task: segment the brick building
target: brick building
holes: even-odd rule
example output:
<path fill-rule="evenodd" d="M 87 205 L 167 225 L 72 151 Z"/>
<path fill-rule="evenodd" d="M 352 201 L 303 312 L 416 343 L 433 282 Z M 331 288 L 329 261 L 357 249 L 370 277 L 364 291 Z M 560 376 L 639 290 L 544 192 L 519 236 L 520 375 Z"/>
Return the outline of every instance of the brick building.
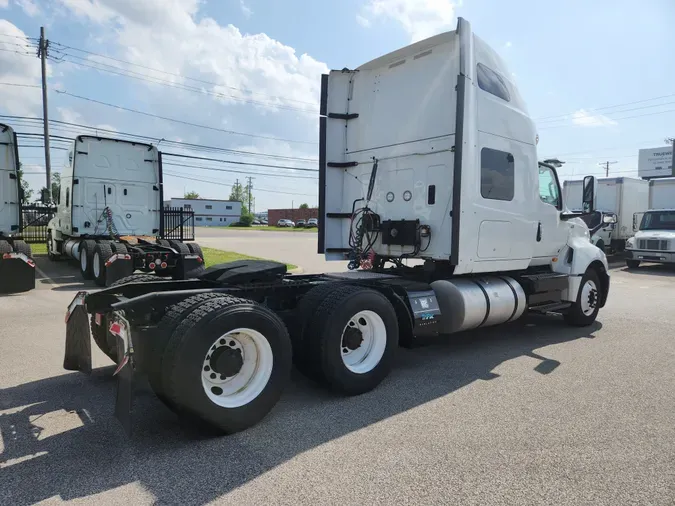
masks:
<path fill-rule="evenodd" d="M 311 218 L 318 218 L 318 208 L 306 208 L 302 209 L 268 209 L 268 224 L 275 227 L 280 219 L 289 219 L 295 222 L 301 219 L 307 220 Z"/>

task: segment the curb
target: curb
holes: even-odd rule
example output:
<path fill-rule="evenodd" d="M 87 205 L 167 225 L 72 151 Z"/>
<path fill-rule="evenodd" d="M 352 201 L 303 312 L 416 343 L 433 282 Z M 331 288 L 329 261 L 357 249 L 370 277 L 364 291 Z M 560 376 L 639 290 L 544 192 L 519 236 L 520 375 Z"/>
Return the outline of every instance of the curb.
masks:
<path fill-rule="evenodd" d="M 290 274 L 302 274 L 304 273 L 304 269 L 301 267 L 297 267 L 296 269 L 290 270 L 287 272 Z"/>

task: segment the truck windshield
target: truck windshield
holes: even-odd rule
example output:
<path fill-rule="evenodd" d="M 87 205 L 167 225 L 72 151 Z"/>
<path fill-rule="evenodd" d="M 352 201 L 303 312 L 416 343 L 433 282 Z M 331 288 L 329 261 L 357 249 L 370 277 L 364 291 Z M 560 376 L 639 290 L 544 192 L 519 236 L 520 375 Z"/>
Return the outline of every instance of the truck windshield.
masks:
<path fill-rule="evenodd" d="M 640 226 L 640 230 L 675 230 L 675 211 L 652 211 L 644 214 Z"/>

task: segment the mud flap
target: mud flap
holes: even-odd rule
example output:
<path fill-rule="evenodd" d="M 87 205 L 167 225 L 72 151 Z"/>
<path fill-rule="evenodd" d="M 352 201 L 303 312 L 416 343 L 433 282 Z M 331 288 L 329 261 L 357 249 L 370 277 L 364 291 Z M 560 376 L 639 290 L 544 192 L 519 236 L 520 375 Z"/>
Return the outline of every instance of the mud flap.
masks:
<path fill-rule="evenodd" d="M 116 337 L 117 345 L 117 356 L 121 358 L 114 375 L 117 376 L 117 387 L 115 409 L 115 416 L 121 424 L 128 437 L 132 437 L 132 419 L 134 388 L 134 377 L 135 365 L 133 344 L 131 338 L 131 328 L 127 320 L 121 315 L 114 313 L 109 330 Z"/>
<path fill-rule="evenodd" d="M 195 278 L 205 270 L 203 259 L 199 255 L 191 254 L 186 255 L 181 255 L 178 261 L 172 277 L 175 280 L 182 280 Z"/>
<path fill-rule="evenodd" d="M 106 287 L 110 286 L 115 282 L 125 277 L 133 275 L 134 269 L 133 261 L 129 254 L 115 254 L 106 263 L 106 276 L 105 283 Z"/>
<path fill-rule="evenodd" d="M 9 253 L 4 256 L 0 255 L 0 293 L 7 294 L 20 293 L 29 291 L 35 289 L 35 263 L 23 254 Z"/>
<path fill-rule="evenodd" d="M 65 370 L 80 371 L 89 375 L 92 369 L 91 350 L 91 343 L 89 321 L 89 317 L 84 305 L 84 297 L 87 292 L 79 292 L 70 304 L 66 317 L 66 333 L 65 354 L 63 366 Z"/>

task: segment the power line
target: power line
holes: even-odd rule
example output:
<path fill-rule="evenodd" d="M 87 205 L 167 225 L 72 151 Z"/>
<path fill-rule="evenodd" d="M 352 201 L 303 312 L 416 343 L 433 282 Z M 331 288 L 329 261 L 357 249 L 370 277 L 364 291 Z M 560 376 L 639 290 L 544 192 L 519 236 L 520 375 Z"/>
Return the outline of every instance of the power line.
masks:
<path fill-rule="evenodd" d="M 199 157 L 195 156 L 185 155 L 163 152 L 163 156 L 181 157 L 182 158 L 193 159 L 205 161 L 211 161 L 223 163 L 227 163 L 248 166 L 256 166 L 270 168 L 274 168 L 291 170 L 302 171 L 314 172 L 318 172 L 318 169 L 301 168 L 285 166 L 274 165 L 268 164 L 261 164 L 246 162 L 226 160 L 217 159 L 205 157 Z"/>
<path fill-rule="evenodd" d="M 158 115 L 105 102 L 74 94 L 60 90 L 54 90 L 55 92 L 82 100 L 133 113 L 146 116 L 199 128 L 226 133 L 230 134 L 283 142 L 316 145 L 316 142 L 295 140 L 258 135 L 254 134 L 223 129 L 206 125 L 203 125 Z"/>
<path fill-rule="evenodd" d="M 290 174 L 276 173 L 254 172 L 241 170 L 221 168 L 183 164 L 168 162 L 163 162 L 163 166 L 171 166 L 192 168 L 211 171 L 232 173 L 245 174 L 253 174 L 261 176 L 280 177 L 299 179 L 304 179 L 316 181 L 318 177 L 304 176 L 298 176 Z"/>
<path fill-rule="evenodd" d="M 612 121 L 621 120 L 632 119 L 636 118 L 656 115 L 675 112 L 675 109 L 671 109 L 669 110 L 656 112 L 644 114 L 625 117 L 615 118 L 611 118 Z M 600 123 L 594 124 L 592 123 L 588 125 L 569 125 L 569 124 L 549 126 L 544 126 L 538 130 L 552 129 L 566 127 L 592 126 L 600 125 Z"/>
<path fill-rule="evenodd" d="M 182 179 L 191 180 L 201 182 L 226 186 L 230 186 L 234 183 L 230 183 L 219 181 L 209 180 L 198 178 L 191 177 L 178 173 L 171 172 L 166 170 L 163 174 Z M 282 194 L 304 196 L 311 196 L 315 198 L 316 194 L 308 194 L 292 192 L 286 192 L 280 191 L 276 189 L 271 189 L 257 188 L 258 191 L 269 192 L 273 193 Z"/>
<path fill-rule="evenodd" d="M 675 101 L 658 104 L 655 104 L 618 111 L 613 111 L 605 114 L 617 114 L 657 107 L 662 107 L 667 105 L 671 105 L 675 104 Z M 553 120 L 548 120 L 543 123 L 554 123 L 570 119 L 574 119 L 574 114 L 571 115 L 564 118 Z M 607 118 L 611 120 L 618 119 L 623 119 L 621 118 L 613 118 L 608 116 L 602 115 L 598 115 Z M 593 119 L 595 115 L 589 114 L 591 115 L 584 117 L 587 119 Z M 592 113 L 594 111 L 583 111 L 588 113 Z M 588 123 L 592 125 L 596 123 Z"/>
<path fill-rule="evenodd" d="M 245 156 L 269 158 L 282 160 L 310 162 L 317 163 L 318 159 L 271 154 L 225 148 L 185 142 L 143 135 L 97 127 L 75 123 L 56 120 L 49 120 L 55 129 L 62 129 L 68 131 L 75 131 L 78 135 L 82 133 L 76 131 L 74 127 L 82 128 L 99 132 L 104 132 L 119 136 L 124 136 L 153 142 L 159 144 L 171 144 L 181 148 L 196 151 L 207 151 L 220 152 Z M 41 127 L 42 123 L 42 118 L 35 118 L 19 116 L 0 115 L 0 118 L 5 118 L 12 121 L 31 122 L 39 123 L 35 127 Z"/>
<path fill-rule="evenodd" d="M 6 83 L 2 82 L 0 85 L 5 86 L 21 87 L 32 88 L 41 88 L 41 86 L 37 85 L 24 84 L 20 83 Z"/>
<path fill-rule="evenodd" d="M 238 91 L 241 91 L 252 94 L 257 94 L 263 96 L 290 101 L 312 105 L 316 105 L 315 103 L 281 97 L 253 91 L 248 89 L 234 87 L 215 82 L 200 79 L 182 75 L 158 69 L 120 59 L 106 55 L 66 45 L 61 43 L 52 41 L 52 43 L 62 48 L 77 51 L 82 53 L 107 59 L 121 63 L 141 68 L 155 72 L 201 83 L 216 86 L 220 86 Z M 57 51 L 62 52 L 61 50 L 56 49 Z"/>
<path fill-rule="evenodd" d="M 586 112 L 592 112 L 605 110 L 623 106 L 628 105 L 632 105 L 661 99 L 666 98 L 674 97 L 675 93 L 647 99 L 646 99 L 607 106 L 587 110 Z M 570 113 L 536 118 L 534 118 L 534 121 L 539 121 L 551 119 L 553 118 L 568 117 L 572 115 L 578 111 L 574 111 Z"/>

